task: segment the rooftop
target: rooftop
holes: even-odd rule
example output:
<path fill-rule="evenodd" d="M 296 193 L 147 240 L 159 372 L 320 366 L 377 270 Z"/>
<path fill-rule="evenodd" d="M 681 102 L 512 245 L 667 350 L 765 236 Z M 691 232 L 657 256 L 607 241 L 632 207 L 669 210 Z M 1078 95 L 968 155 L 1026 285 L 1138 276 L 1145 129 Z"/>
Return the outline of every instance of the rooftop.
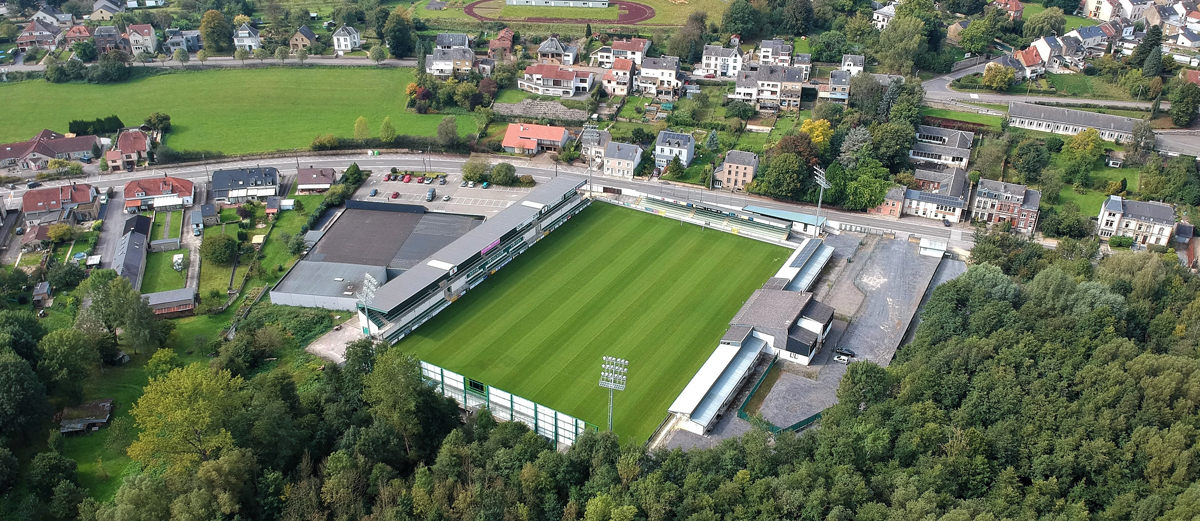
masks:
<path fill-rule="evenodd" d="M 1055 107 L 1046 106 L 1023 102 L 1009 102 L 1009 118 L 1026 118 L 1062 124 L 1095 128 L 1099 130 L 1113 130 L 1121 132 L 1131 132 L 1136 122 L 1133 118 Z"/>

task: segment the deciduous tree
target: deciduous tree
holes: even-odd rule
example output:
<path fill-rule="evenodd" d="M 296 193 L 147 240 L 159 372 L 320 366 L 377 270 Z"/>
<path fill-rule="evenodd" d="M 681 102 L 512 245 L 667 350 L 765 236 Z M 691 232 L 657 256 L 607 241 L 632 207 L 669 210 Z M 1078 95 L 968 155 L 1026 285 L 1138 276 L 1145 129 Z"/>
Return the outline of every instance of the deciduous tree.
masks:
<path fill-rule="evenodd" d="M 1012 85 L 1015 78 L 1015 69 L 992 62 L 986 66 L 982 80 L 982 84 L 995 91 L 1002 91 L 1006 90 Z"/>
<path fill-rule="evenodd" d="M 233 29 L 220 11 L 214 10 L 208 10 L 203 14 L 199 31 L 205 49 L 209 52 L 222 52 L 226 51 L 232 47 L 233 37 Z"/>
<path fill-rule="evenodd" d="M 281 63 L 285 63 L 289 55 L 289 49 L 286 45 L 281 45 L 275 49 L 274 55 L 275 59 Z"/>
<path fill-rule="evenodd" d="M 889 72 L 903 74 L 909 74 L 912 70 L 915 58 L 926 50 L 927 46 L 925 22 L 918 18 L 898 16 L 890 22 L 880 35 L 879 48 L 876 53 L 876 57 L 883 68 Z"/>
<path fill-rule="evenodd" d="M 39 380 L 29 362 L 19 356 L 10 349 L 0 348 L 0 435 L 12 438 L 23 434 L 27 429 L 43 424 L 49 413 L 49 405 L 46 400 L 45 386 Z"/>
<path fill-rule="evenodd" d="M 1065 27 L 1065 18 L 1064 11 L 1057 7 L 1049 7 L 1040 13 L 1025 19 L 1023 29 L 1025 38 L 1035 38 L 1057 34 L 1063 36 Z"/>
<path fill-rule="evenodd" d="M 389 116 L 385 116 L 380 129 L 380 138 L 383 143 L 390 143 L 394 141 L 397 135 L 397 131 L 391 121 Z"/>
<path fill-rule="evenodd" d="M 437 136 L 438 140 L 443 146 L 450 147 L 456 146 L 459 141 L 456 120 L 455 116 L 445 116 L 439 123 L 437 130 Z"/>
<path fill-rule="evenodd" d="M 412 31 L 413 25 L 405 6 L 398 6 L 390 15 L 384 27 L 383 38 L 392 57 L 400 58 L 411 53 L 414 47 Z"/>
<path fill-rule="evenodd" d="M 244 381 L 239 377 L 234 377 L 227 371 L 213 371 L 201 364 L 196 363 L 172 371 L 165 376 L 152 379 L 130 412 L 140 429 L 139 438 L 128 448 L 129 456 L 145 465 L 164 464 L 172 471 L 183 472 L 196 469 L 203 462 L 219 458 L 223 451 L 235 448 L 228 424 L 244 404 Z"/>

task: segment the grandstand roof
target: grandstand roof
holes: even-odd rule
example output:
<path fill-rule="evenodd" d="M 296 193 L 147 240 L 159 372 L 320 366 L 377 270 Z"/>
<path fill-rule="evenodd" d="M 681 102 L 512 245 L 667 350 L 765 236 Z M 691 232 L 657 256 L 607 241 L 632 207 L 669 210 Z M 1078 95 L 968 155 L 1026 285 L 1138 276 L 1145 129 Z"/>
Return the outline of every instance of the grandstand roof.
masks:
<path fill-rule="evenodd" d="M 749 337 L 745 343 L 739 346 L 724 344 L 719 345 L 669 408 L 669 412 L 686 415 L 707 430 L 719 411 L 723 409 L 766 344 L 761 339 Z"/>
<path fill-rule="evenodd" d="M 744 211 L 785 220 L 793 222 L 814 226 L 822 225 L 826 222 L 826 218 L 813 215 L 752 205 L 743 207 Z"/>

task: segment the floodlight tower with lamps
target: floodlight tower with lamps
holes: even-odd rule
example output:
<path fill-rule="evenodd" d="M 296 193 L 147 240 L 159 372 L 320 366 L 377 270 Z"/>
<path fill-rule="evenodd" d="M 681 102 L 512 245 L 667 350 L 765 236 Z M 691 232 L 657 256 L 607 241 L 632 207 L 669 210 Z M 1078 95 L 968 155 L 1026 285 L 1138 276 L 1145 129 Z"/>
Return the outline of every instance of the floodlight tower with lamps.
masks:
<path fill-rule="evenodd" d="M 608 429 L 611 433 L 613 425 L 613 407 L 614 391 L 621 391 L 625 389 L 628 369 L 628 361 L 620 358 L 604 356 L 602 360 L 602 369 L 599 386 L 609 389 L 609 402 Z"/>

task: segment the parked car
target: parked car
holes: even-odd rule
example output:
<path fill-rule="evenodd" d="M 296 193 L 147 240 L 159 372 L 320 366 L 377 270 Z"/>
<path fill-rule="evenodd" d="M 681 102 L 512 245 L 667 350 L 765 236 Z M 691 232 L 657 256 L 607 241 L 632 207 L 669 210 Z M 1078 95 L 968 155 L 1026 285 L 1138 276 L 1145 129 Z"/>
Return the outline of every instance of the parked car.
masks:
<path fill-rule="evenodd" d="M 420 176 L 415 179 L 416 183 L 421 184 L 422 184 L 425 182 L 425 178 L 424 176 Z"/>
<path fill-rule="evenodd" d="M 482 188 L 485 189 L 489 188 L 490 184 L 490 183 L 485 181 L 482 185 Z"/>
<path fill-rule="evenodd" d="M 405 174 L 402 180 L 405 183 L 409 183 L 411 180 L 411 175 Z"/>
<path fill-rule="evenodd" d="M 838 347 L 833 351 L 837 354 L 844 355 L 848 357 L 855 357 L 856 353 L 848 348 Z"/>
<path fill-rule="evenodd" d="M 432 184 L 434 180 L 434 178 L 432 177 L 427 177 L 425 180 L 425 184 Z"/>
<path fill-rule="evenodd" d="M 198 236 L 202 235 L 202 228 L 198 227 L 193 227 L 193 234 L 194 236 Z"/>
<path fill-rule="evenodd" d="M 945 227 L 949 227 L 951 226 L 951 222 L 947 219 L 943 218 L 942 222 Z"/>
<path fill-rule="evenodd" d="M 399 192 L 397 191 L 395 192 L 393 192 L 391 196 L 392 199 L 397 199 L 399 196 Z"/>
<path fill-rule="evenodd" d="M 85 155 L 80 158 L 81 163 L 90 164 L 92 161 L 91 157 L 87 155 Z"/>
<path fill-rule="evenodd" d="M 434 188 L 429 188 L 428 193 L 427 191 L 426 201 L 432 201 L 436 196 L 436 189 Z"/>
<path fill-rule="evenodd" d="M 464 181 L 461 182 L 460 187 L 466 187 L 468 186 L 468 182 L 464 180 Z"/>
<path fill-rule="evenodd" d="M 468 183 L 468 187 L 470 188 L 474 188 L 475 187 L 475 183 L 476 182 L 472 181 Z"/>
<path fill-rule="evenodd" d="M 442 199 L 444 201 L 449 201 L 451 198 L 451 196 L 449 195 L 444 195 Z"/>
<path fill-rule="evenodd" d="M 377 195 L 378 194 L 378 190 L 376 189 L 372 189 L 369 194 L 369 196 L 373 197 Z"/>
<path fill-rule="evenodd" d="M 838 355 L 834 357 L 834 360 L 839 363 L 846 364 L 850 363 L 849 362 L 849 357 L 848 357 L 844 355 Z"/>
<path fill-rule="evenodd" d="M 706 79 L 711 79 L 716 77 L 716 75 L 711 73 L 704 75 L 705 80 Z"/>
<path fill-rule="evenodd" d="M 443 177 L 439 177 L 438 184 L 441 185 L 445 185 L 446 183 L 446 179 L 443 175 Z"/>
<path fill-rule="evenodd" d="M 38 187 L 42 185 L 40 184 L 42 183 L 34 181 L 36 182 L 31 182 L 27 184 L 27 188 L 29 189 L 33 189 Z"/>

